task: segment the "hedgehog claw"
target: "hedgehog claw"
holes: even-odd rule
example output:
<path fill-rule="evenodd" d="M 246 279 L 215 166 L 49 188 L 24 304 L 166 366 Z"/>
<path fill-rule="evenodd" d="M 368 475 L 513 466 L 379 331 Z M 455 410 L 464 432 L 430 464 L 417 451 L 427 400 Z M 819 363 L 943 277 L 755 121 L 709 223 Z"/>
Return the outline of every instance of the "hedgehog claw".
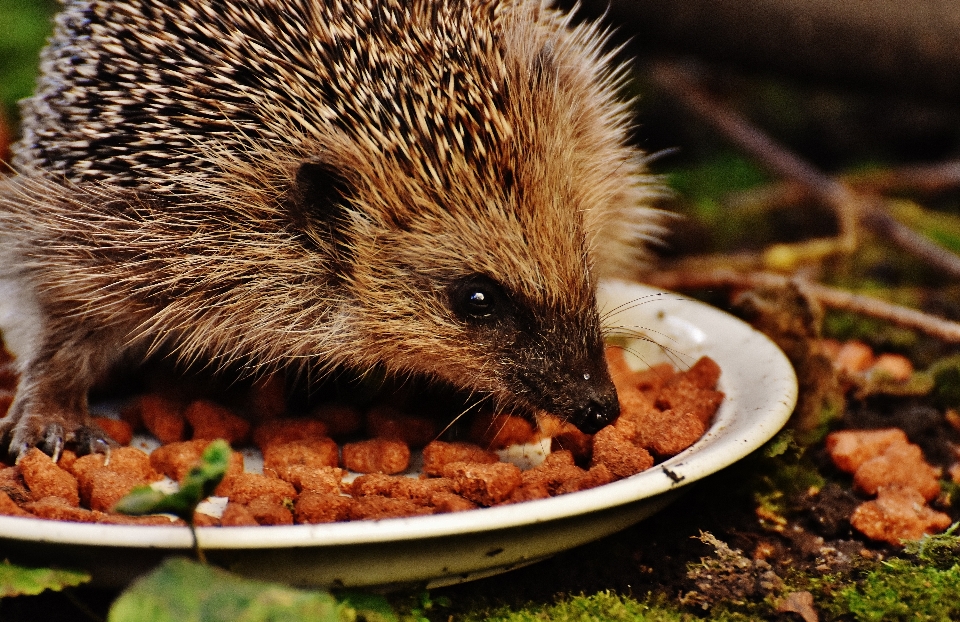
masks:
<path fill-rule="evenodd" d="M 42 439 L 37 443 L 37 447 L 50 456 L 54 462 L 57 462 L 63 451 L 65 434 L 63 426 L 58 423 L 51 423 L 43 431 Z"/>
<path fill-rule="evenodd" d="M 18 449 L 15 450 L 11 447 L 9 454 L 14 458 L 14 464 L 18 464 L 29 451 L 30 447 L 28 443 L 25 442 L 20 444 Z"/>
<path fill-rule="evenodd" d="M 102 430 L 95 426 L 91 425 L 78 427 L 73 434 L 72 444 L 75 448 L 78 455 L 97 454 L 103 454 L 105 457 L 105 463 L 109 463 L 112 449 L 117 446 L 116 442 L 107 436 Z"/>

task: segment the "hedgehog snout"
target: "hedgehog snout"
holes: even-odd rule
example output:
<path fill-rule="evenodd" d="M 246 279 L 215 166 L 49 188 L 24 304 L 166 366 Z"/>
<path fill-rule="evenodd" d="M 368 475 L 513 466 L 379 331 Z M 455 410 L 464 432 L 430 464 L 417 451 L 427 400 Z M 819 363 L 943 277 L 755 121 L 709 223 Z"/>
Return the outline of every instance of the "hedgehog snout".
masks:
<path fill-rule="evenodd" d="M 568 420 L 584 433 L 589 434 L 594 434 L 604 427 L 614 422 L 620 414 L 620 407 L 616 392 L 612 391 L 597 395 L 587 396 L 584 402 L 573 411 Z"/>

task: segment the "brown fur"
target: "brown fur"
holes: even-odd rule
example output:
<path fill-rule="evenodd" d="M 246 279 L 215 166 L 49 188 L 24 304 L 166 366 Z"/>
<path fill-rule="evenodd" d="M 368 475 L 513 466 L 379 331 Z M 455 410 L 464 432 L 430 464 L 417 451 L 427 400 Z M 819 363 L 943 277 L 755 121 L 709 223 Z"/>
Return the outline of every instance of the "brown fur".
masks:
<path fill-rule="evenodd" d="M 627 108 L 616 96 L 622 73 L 599 51 L 604 39 L 594 26 L 570 27 L 566 17 L 530 0 L 259 1 L 191 7 L 159 0 L 94 1 L 91 7 L 68 1 L 44 63 L 37 95 L 25 104 L 25 132 L 14 157 L 20 175 L 0 185 L 0 284 L 31 303 L 11 313 L 37 315 L 36 328 L 6 328 L 21 346 L 23 381 L 5 424 L 13 454 L 35 443 L 49 450 L 50 423 L 59 422 L 67 438 L 86 418 L 86 392 L 93 378 L 128 352 L 134 359 L 159 350 L 189 362 L 244 366 L 252 373 L 290 365 L 326 369 L 336 365 L 432 377 L 491 396 L 504 408 L 547 409 L 569 417 L 593 397 L 610 410 L 612 386 L 603 363 L 595 280 L 621 274 L 636 260 L 642 239 L 656 233 L 656 218 L 642 206 L 657 190 L 642 170 L 642 156 L 626 144 Z M 465 319 L 452 300 L 478 274 L 507 295 L 494 319 Z M 88 39 L 77 37 L 89 20 L 103 25 Z"/>

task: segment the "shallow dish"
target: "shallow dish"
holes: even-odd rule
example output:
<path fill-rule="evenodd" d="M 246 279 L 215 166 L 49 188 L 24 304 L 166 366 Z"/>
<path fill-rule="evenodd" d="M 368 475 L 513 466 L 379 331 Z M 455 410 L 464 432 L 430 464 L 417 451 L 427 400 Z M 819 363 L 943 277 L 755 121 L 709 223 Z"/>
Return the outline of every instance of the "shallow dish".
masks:
<path fill-rule="evenodd" d="M 708 305 L 632 283 L 608 282 L 600 290 L 600 309 L 613 335 L 630 335 L 629 352 L 638 366 L 667 360 L 682 368 L 706 353 L 721 366 L 720 389 L 727 394 L 711 428 L 692 448 L 642 473 L 598 488 L 542 500 L 459 513 L 395 519 L 300 526 L 199 528 L 198 540 L 211 562 L 250 577 L 314 586 L 388 586 L 419 583 L 432 587 L 474 579 L 525 565 L 626 528 L 662 509 L 687 485 L 741 459 L 771 438 L 787 421 L 798 395 L 795 374 L 785 356 L 768 338 L 741 321 Z M 52 564 L 88 570 L 98 586 L 124 585 L 172 554 L 190 554 L 192 538 L 188 528 L 82 524 L 0 516 L 0 557 L 33 566 Z"/>

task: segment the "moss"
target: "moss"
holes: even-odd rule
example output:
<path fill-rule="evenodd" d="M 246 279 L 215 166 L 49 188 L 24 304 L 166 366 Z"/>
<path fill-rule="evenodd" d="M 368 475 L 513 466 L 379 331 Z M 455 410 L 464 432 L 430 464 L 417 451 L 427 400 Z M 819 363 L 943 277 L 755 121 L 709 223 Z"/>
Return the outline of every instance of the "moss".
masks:
<path fill-rule="evenodd" d="M 37 69 L 39 65 L 39 52 L 52 28 L 51 20 L 56 4 L 51 0 L 0 0 L 0 107 L 7 112 L 13 112 L 16 101 L 30 95 L 33 90 Z"/>
<path fill-rule="evenodd" d="M 565 598 L 551 605 L 531 604 L 523 608 L 513 609 L 505 607 L 486 611 L 477 611 L 462 619 L 462 622 L 532 622 L 536 621 L 567 622 L 597 622 L 601 621 L 620 622 L 683 622 L 696 620 L 695 616 L 680 611 L 660 599 L 649 599 L 642 601 L 605 591 L 589 596 L 582 595 Z"/>
<path fill-rule="evenodd" d="M 954 535 L 960 527 L 960 523 L 954 523 L 948 530 L 941 534 L 927 535 L 918 541 L 907 543 L 904 550 L 908 554 L 914 555 L 922 562 L 944 570 L 960 565 L 960 537 Z"/>
<path fill-rule="evenodd" d="M 960 566 L 955 565 L 947 569 L 918 565 L 905 560 L 895 559 L 883 563 L 858 583 L 841 588 L 835 592 L 832 601 L 825 609 L 835 615 L 845 614 L 851 619 L 859 621 L 882 621 L 909 620 L 947 621 L 960 619 Z"/>
<path fill-rule="evenodd" d="M 631 622 L 695 622 L 703 620 L 714 622 L 745 622 L 758 619 L 754 614 L 747 614 L 721 607 L 698 615 L 673 605 L 663 596 L 648 596 L 641 600 L 607 591 L 588 596 L 584 595 L 567 597 L 549 605 L 532 604 L 521 608 L 504 607 L 486 610 L 477 610 L 462 618 L 455 618 L 456 622 Z"/>

